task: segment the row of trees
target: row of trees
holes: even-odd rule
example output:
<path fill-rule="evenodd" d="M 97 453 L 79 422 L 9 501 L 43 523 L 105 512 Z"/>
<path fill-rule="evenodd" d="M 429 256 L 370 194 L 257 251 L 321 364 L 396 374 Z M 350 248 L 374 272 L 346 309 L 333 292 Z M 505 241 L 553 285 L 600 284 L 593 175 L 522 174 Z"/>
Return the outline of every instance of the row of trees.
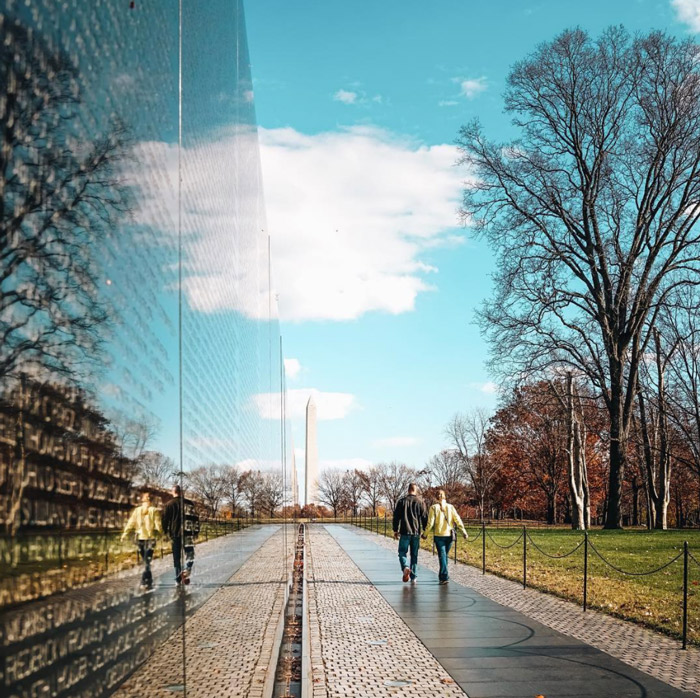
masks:
<path fill-rule="evenodd" d="M 671 470 L 678 465 L 697 473 L 699 411 L 697 407 L 698 374 L 697 291 L 700 279 L 700 47 L 691 40 L 679 40 L 659 32 L 632 37 L 621 27 L 612 27 L 595 39 L 580 29 L 571 30 L 542 45 L 512 68 L 506 83 L 505 108 L 512 115 L 517 137 L 510 143 L 490 141 L 476 121 L 460 129 L 461 162 L 469 168 L 471 184 L 464 193 L 463 218 L 496 252 L 495 294 L 481 309 L 479 322 L 492 347 L 492 368 L 504 385 L 547 384 L 556 395 L 567 425 L 565 442 L 574 478 L 571 500 L 583 520 L 590 502 L 584 475 L 591 427 L 607 451 L 602 466 L 605 478 L 605 527 L 621 528 L 625 509 L 625 485 L 639 471 L 646 484 L 653 519 L 663 527 L 672 483 Z"/>

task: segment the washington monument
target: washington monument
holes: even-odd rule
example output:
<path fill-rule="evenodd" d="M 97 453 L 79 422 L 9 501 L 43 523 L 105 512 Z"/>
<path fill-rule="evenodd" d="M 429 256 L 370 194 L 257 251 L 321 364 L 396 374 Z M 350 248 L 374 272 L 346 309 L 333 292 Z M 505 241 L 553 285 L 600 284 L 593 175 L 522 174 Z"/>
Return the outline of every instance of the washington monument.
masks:
<path fill-rule="evenodd" d="M 305 505 L 314 504 L 318 504 L 318 458 L 317 435 L 317 410 L 312 396 L 310 397 L 307 404 L 306 411 L 306 433 L 305 456 Z"/>

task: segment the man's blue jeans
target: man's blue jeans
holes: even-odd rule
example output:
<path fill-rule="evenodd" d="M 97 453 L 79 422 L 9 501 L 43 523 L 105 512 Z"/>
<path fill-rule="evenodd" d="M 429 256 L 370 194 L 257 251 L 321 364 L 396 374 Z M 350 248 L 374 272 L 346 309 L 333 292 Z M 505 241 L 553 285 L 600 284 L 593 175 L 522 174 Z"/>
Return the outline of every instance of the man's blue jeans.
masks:
<path fill-rule="evenodd" d="M 410 567 L 410 578 L 415 580 L 416 574 L 418 551 L 420 547 L 420 535 L 414 535 L 401 534 L 399 540 L 398 555 L 402 571 L 407 567 Z M 407 556 L 410 549 L 410 566 L 407 557 Z"/>
<path fill-rule="evenodd" d="M 439 563 L 439 581 L 448 581 L 448 556 L 453 541 L 451 536 L 435 536 L 434 540 L 437 552 Z"/>

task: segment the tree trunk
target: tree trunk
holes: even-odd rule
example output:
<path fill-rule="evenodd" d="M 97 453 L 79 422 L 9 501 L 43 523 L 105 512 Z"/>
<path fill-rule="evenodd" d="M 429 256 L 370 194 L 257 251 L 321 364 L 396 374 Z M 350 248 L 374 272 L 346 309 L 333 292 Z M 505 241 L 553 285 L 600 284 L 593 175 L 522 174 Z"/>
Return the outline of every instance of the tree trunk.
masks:
<path fill-rule="evenodd" d="M 584 530 L 590 526 L 590 507 L 588 503 L 588 492 L 585 453 L 585 437 L 582 433 L 585 429 L 574 407 L 574 390 L 572 374 L 568 373 L 567 378 L 567 393 L 568 471 L 571 506 L 571 525 L 574 530 Z"/>

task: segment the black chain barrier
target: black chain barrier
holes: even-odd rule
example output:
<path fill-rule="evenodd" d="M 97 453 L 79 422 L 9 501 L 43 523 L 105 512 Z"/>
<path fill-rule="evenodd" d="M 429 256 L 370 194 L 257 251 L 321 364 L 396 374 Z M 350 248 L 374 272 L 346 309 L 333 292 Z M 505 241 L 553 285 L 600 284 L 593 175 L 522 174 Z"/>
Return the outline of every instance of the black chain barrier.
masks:
<path fill-rule="evenodd" d="M 521 532 L 517 539 L 510 544 L 506 545 L 502 545 L 496 541 L 490 533 L 486 530 L 486 534 L 491 541 L 498 547 L 505 550 L 514 547 L 523 537 L 524 533 Z"/>
<path fill-rule="evenodd" d="M 590 548 L 603 563 L 620 574 L 635 577 L 646 577 L 661 572 L 683 558 L 682 639 L 682 649 L 687 650 L 688 634 L 689 627 L 688 622 L 689 562 L 691 561 L 700 567 L 700 561 L 690 551 L 686 540 L 683 545 L 683 550 L 670 560 L 655 569 L 639 572 L 625 570 L 611 563 L 595 546 L 589 537 L 588 532 L 584 532 L 584 538 L 571 550 L 562 554 L 552 554 L 541 548 L 534 540 L 525 526 L 515 540 L 506 545 L 500 544 L 482 524 L 481 529 L 473 538 L 467 538 L 465 542 L 477 542 L 481 536 L 482 542 L 482 558 L 481 562 L 482 574 L 486 574 L 486 542 L 489 538 L 495 546 L 503 550 L 511 549 L 522 540 L 523 551 L 523 588 L 527 588 L 527 544 L 528 540 L 537 551 L 546 557 L 552 559 L 561 559 L 571 556 L 583 546 L 583 602 L 582 606 L 584 613 L 588 606 L 588 579 L 589 575 L 588 552 Z M 355 525 L 360 526 L 367 525 L 360 517 L 353 517 Z M 455 545 L 455 562 L 457 562 L 457 545 Z M 379 533 L 379 524 L 377 524 L 377 533 Z M 369 529 L 374 531 L 373 527 Z"/>
<path fill-rule="evenodd" d="M 594 545 L 592 541 L 589 538 L 589 546 L 604 563 L 616 571 L 622 574 L 631 576 L 640 577 L 647 576 L 658 573 L 673 564 L 683 556 L 684 552 L 682 551 L 672 559 L 658 568 L 649 571 L 641 572 L 635 572 L 627 571 L 617 567 L 604 558 Z"/>
<path fill-rule="evenodd" d="M 479 539 L 483 532 L 483 529 L 479 529 L 479 533 L 472 537 L 467 538 L 466 541 L 467 543 L 471 543 L 475 542 Z"/>
<path fill-rule="evenodd" d="M 572 550 L 567 553 L 559 555 L 555 554 L 551 554 L 544 551 L 541 547 L 536 544 L 529 532 L 527 532 L 528 539 L 535 549 L 545 556 L 552 559 L 562 559 L 567 557 L 573 554 L 578 550 L 584 545 L 585 539 L 582 539 Z"/>

